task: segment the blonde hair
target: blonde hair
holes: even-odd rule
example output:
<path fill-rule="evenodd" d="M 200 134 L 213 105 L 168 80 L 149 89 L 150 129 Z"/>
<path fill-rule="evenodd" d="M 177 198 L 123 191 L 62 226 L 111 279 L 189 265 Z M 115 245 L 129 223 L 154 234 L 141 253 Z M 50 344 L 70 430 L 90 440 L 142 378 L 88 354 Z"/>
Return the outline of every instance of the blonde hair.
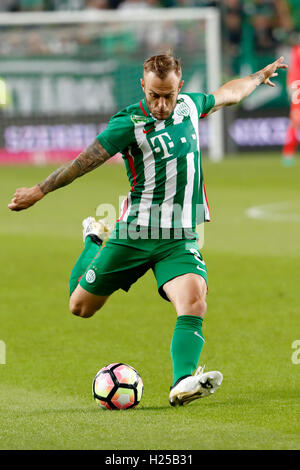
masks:
<path fill-rule="evenodd" d="M 168 53 L 156 55 L 149 58 L 144 62 L 144 74 L 148 72 L 152 72 L 156 74 L 160 79 L 164 79 L 170 72 L 174 71 L 177 76 L 181 79 L 182 73 L 181 64 L 180 59 L 175 58 L 171 50 L 167 52 Z"/>

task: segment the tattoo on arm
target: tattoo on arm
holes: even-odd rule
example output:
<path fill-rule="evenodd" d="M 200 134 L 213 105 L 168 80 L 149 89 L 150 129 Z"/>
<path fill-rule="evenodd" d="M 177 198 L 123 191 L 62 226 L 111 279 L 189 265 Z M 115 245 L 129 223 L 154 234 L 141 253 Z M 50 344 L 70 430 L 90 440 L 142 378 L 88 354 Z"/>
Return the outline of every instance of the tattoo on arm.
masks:
<path fill-rule="evenodd" d="M 47 177 L 43 182 L 38 185 L 42 192 L 45 194 L 67 185 L 77 178 L 89 172 L 98 167 L 108 160 L 111 156 L 102 146 L 96 138 L 95 141 L 79 154 L 77 158 L 63 166 L 59 168 Z"/>

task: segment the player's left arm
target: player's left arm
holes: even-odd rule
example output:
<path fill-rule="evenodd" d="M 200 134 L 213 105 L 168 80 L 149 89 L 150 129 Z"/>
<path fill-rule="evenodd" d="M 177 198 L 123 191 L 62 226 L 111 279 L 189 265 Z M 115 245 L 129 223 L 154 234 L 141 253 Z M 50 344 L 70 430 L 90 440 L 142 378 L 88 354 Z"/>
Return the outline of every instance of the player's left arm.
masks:
<path fill-rule="evenodd" d="M 246 77 L 229 81 L 213 93 L 215 100 L 215 106 L 211 109 L 210 114 L 222 108 L 222 107 L 237 104 L 250 95 L 256 88 L 262 84 L 265 84 L 274 87 L 276 86 L 271 80 L 271 78 L 278 76 L 277 70 L 281 69 L 285 69 L 288 67 L 284 62 L 284 58 L 280 56 L 280 58 L 259 71 Z"/>

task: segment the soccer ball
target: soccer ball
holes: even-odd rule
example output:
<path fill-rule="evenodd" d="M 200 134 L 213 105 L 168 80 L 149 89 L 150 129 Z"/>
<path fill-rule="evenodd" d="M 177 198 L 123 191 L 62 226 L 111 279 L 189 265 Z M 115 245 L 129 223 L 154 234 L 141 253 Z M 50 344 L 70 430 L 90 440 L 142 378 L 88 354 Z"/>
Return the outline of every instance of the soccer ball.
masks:
<path fill-rule="evenodd" d="M 142 398 L 143 390 L 143 383 L 141 377 L 135 369 L 129 365 L 122 363 L 112 363 L 101 369 L 96 375 L 93 382 L 93 395 L 95 400 L 101 408 L 112 410 L 128 409 L 136 407 Z"/>

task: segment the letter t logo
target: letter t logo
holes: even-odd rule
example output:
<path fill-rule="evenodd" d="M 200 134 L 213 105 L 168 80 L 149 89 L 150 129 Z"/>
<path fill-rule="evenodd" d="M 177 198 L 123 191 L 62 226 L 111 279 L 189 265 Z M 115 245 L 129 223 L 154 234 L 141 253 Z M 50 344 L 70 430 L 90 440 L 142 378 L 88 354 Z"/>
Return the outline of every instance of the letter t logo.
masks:
<path fill-rule="evenodd" d="M 155 136 L 150 139 L 154 147 L 154 151 L 158 153 L 158 152 L 163 151 L 163 155 L 164 154 L 162 158 L 166 158 L 171 156 L 174 155 L 169 153 L 168 145 L 170 149 L 171 148 L 173 148 L 174 144 L 169 135 L 167 132 L 166 132 L 159 135 Z M 157 148 L 155 142 L 157 138 L 159 142 L 158 147 Z M 169 140 L 170 141 L 165 141 L 164 136 Z"/>

